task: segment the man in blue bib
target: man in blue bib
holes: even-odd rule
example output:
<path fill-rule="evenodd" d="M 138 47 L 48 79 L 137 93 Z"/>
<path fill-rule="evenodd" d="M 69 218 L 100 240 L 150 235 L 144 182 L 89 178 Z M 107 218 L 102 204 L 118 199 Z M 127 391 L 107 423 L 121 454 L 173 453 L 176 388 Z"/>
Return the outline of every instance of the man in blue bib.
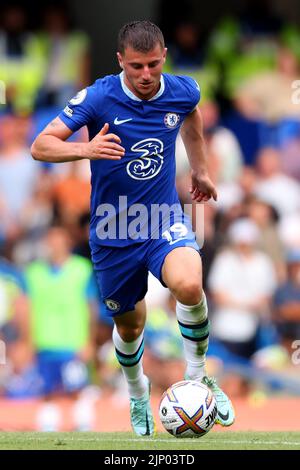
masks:
<path fill-rule="evenodd" d="M 50 162 L 63 162 L 87 159 L 91 160 L 92 184 L 90 242 L 93 263 L 102 297 L 108 314 L 114 319 L 113 339 L 118 359 L 127 381 L 129 390 L 131 421 L 134 431 L 140 435 L 151 435 L 154 431 L 154 423 L 150 405 L 149 379 L 143 373 L 142 359 L 144 348 L 143 336 L 146 314 L 144 297 L 147 291 L 147 280 L 149 270 L 170 290 L 177 300 L 176 313 L 184 344 L 184 352 L 187 365 L 185 378 L 202 381 L 211 388 L 217 400 L 219 425 L 228 426 L 234 422 L 234 412 L 230 401 L 213 379 L 206 376 L 205 364 L 209 332 L 206 297 L 202 289 L 202 267 L 199 251 L 189 218 L 182 211 L 175 186 L 175 142 L 179 129 L 186 148 L 191 168 L 191 199 L 196 202 L 206 202 L 212 197 L 217 200 L 216 190 L 207 173 L 201 115 L 197 106 L 200 99 L 200 88 L 192 78 L 161 73 L 167 52 L 163 36 L 158 27 L 148 21 L 137 21 L 124 25 L 119 32 L 117 58 L 122 71 L 120 75 L 110 75 L 98 80 L 71 99 L 61 114 L 45 128 L 32 145 L 32 154 L 35 159 Z M 86 124 L 89 132 L 89 143 L 64 142 L 70 135 Z"/>

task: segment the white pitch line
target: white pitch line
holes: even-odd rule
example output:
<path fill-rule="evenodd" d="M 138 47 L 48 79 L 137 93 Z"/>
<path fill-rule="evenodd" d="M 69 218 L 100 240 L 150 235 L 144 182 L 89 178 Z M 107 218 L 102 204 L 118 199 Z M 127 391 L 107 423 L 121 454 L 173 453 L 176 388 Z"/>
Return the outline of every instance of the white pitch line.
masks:
<path fill-rule="evenodd" d="M 260 445 L 283 445 L 300 446 L 300 442 L 286 441 L 265 441 L 249 442 L 249 440 L 240 441 L 232 440 L 211 440 L 206 441 L 202 441 L 203 445 L 208 444 L 217 444 L 221 443 L 230 444 L 237 444 Z M 114 442 L 125 443 L 138 442 L 159 443 L 163 443 L 174 444 L 178 445 L 182 443 L 195 443 L 198 438 L 172 440 L 168 439 L 134 438 L 130 439 L 114 439 Z M 104 444 L 109 441 L 90 438 L 58 437 L 53 437 L 53 441 L 57 440 L 61 441 L 65 440 L 67 445 L 67 441 L 82 442 L 96 442 L 100 444 Z M 35 437 L 17 438 L 16 441 L 47 441 L 51 440 L 51 435 L 48 437 Z M 3 440 L 9 436 L 0 436 L 0 439 Z M 202 444 L 199 442 L 200 446 Z"/>

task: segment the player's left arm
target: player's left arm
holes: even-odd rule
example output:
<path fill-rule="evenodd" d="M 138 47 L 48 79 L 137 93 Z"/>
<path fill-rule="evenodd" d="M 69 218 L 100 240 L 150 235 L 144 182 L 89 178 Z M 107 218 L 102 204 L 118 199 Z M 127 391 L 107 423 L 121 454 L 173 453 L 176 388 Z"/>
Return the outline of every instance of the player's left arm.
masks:
<path fill-rule="evenodd" d="M 197 106 L 185 119 L 181 127 L 181 136 L 185 146 L 191 168 L 191 184 L 190 191 L 192 198 L 195 202 L 207 202 L 211 197 L 215 200 L 217 200 L 217 194 L 216 189 L 208 174 L 207 167 L 207 162 L 204 137 L 203 132 L 203 123 L 200 110 Z"/>

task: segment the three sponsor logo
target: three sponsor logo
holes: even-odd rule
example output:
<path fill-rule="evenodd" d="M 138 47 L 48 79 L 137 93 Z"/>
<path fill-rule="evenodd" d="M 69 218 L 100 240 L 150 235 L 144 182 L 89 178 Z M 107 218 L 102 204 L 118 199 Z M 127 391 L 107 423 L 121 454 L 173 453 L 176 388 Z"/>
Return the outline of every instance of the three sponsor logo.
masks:
<path fill-rule="evenodd" d="M 141 155 L 136 159 L 130 160 L 126 167 L 127 174 L 132 178 L 138 180 L 145 180 L 150 179 L 156 176 L 160 171 L 163 165 L 164 161 L 163 153 L 164 147 L 163 143 L 160 139 L 152 138 L 148 138 L 140 141 L 135 144 L 131 147 L 131 151 Z"/>

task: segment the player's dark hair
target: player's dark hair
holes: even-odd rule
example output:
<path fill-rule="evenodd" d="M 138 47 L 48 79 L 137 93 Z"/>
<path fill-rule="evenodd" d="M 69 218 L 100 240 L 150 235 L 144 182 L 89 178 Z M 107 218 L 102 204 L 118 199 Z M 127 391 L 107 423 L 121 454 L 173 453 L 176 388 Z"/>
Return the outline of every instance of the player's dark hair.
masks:
<path fill-rule="evenodd" d="M 118 50 L 122 55 L 125 51 L 126 47 L 130 46 L 130 47 L 139 52 L 146 53 L 154 49 L 158 43 L 162 49 L 165 47 L 164 37 L 159 27 L 149 21 L 144 21 L 136 21 L 126 24 L 120 29 L 118 37 Z"/>

